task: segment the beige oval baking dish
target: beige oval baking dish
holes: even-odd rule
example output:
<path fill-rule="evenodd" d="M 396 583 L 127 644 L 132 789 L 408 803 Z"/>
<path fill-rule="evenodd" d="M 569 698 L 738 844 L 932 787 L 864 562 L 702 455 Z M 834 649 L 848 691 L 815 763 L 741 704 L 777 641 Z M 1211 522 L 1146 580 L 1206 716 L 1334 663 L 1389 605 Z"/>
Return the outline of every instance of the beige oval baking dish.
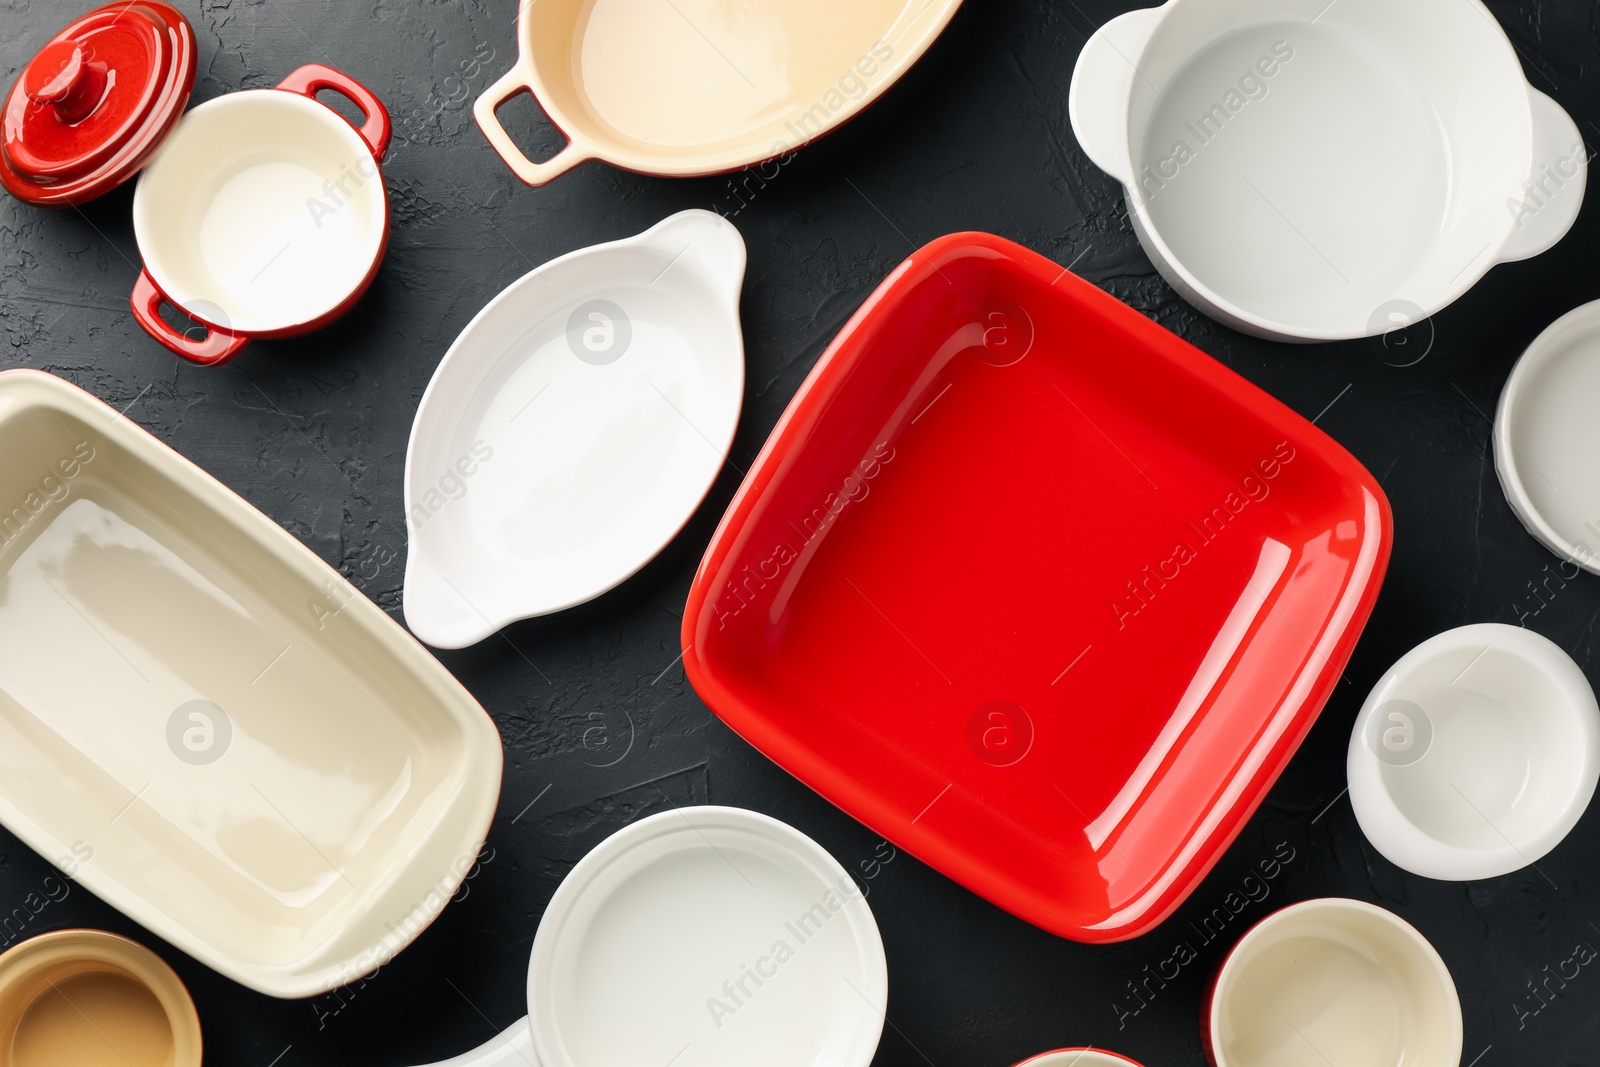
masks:
<path fill-rule="evenodd" d="M 504 757 L 497 728 L 464 688 L 394 621 L 276 523 L 118 412 L 57 377 L 36 370 L 0 372 L 0 793 L 0 822 L 93 893 L 175 946 L 246 986 L 277 997 L 315 996 L 370 972 L 410 943 L 442 909 L 477 856 L 497 804 Z"/>
<path fill-rule="evenodd" d="M 879 97 L 921 57 L 953 17 L 962 0 L 779 0 L 734 4 L 721 0 L 680 0 L 648 5 L 626 0 L 524 0 L 518 24 L 520 59 L 474 105 L 475 118 L 494 148 L 524 183 L 541 186 L 585 160 L 601 160 L 628 170 L 660 176 L 694 176 L 730 171 L 785 155 L 849 120 Z M 510 99 L 527 91 L 570 143 L 545 163 L 530 161 L 505 132 L 495 112 Z"/>

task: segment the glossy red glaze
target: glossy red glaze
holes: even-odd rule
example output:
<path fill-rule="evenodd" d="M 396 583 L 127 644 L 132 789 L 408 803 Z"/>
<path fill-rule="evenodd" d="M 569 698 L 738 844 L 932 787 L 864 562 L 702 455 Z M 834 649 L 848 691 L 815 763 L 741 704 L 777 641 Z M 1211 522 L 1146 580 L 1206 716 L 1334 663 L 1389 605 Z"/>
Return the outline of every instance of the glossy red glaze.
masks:
<path fill-rule="evenodd" d="M 193 337 L 169 324 L 160 316 L 160 308 L 167 300 L 146 269 L 141 269 L 131 299 L 131 308 L 137 324 L 171 351 L 193 362 L 207 366 L 223 364 L 233 358 L 249 343 L 249 337 L 195 320 L 202 336 Z"/>
<path fill-rule="evenodd" d="M 86 116 L 101 101 L 109 79 L 109 70 L 104 63 L 90 61 L 85 46 L 74 41 L 58 40 L 46 46 L 25 70 L 23 76 L 23 88 L 31 102 L 38 105 L 55 105 L 64 122 L 75 122 Z"/>
<path fill-rule="evenodd" d="M 236 332 L 170 300 L 146 268 L 141 270 L 130 301 L 135 320 L 150 336 L 176 355 L 207 367 L 224 364 L 236 356 L 254 339 L 274 339 L 301 335 L 325 327 L 351 310 L 370 288 L 381 266 L 391 231 L 386 189 L 379 183 L 385 199 L 383 229 L 374 259 L 362 280 L 337 307 L 315 319 L 249 335 Z M 344 94 L 362 112 L 365 122 L 356 129 L 380 166 L 391 140 L 392 124 L 387 110 L 375 93 L 341 71 L 319 64 L 310 64 L 293 71 L 275 89 L 315 99 L 317 93 L 326 89 Z M 203 338 L 195 339 L 169 325 L 158 313 L 163 302 L 175 307 L 207 330 Z"/>
<path fill-rule="evenodd" d="M 0 149 L 0 184 L 21 200 L 47 206 L 81 204 L 104 194 L 134 175 L 148 160 L 181 116 L 192 89 L 197 60 L 193 31 L 180 12 L 159 0 L 116 0 L 81 17 L 52 39 L 22 72 L 6 98 L 2 115 L 3 145 Z"/>
<path fill-rule="evenodd" d="M 363 115 L 365 122 L 357 131 L 367 143 L 376 161 L 382 162 L 391 140 L 392 130 L 391 120 L 386 108 L 375 94 L 355 79 L 334 68 L 320 64 L 309 64 L 292 72 L 275 88 L 315 99 L 318 92 L 326 90 L 339 93 L 351 101 Z"/>
<path fill-rule="evenodd" d="M 754 746 L 866 825 L 991 901 L 1053 933 L 1094 943 L 1135 937 L 1159 923 L 1193 890 L 1248 819 L 1301 741 L 1332 689 L 1372 608 L 1389 557 L 1392 518 L 1380 487 L 1353 457 L 1306 420 L 1187 343 L 1052 262 L 996 236 L 961 233 L 933 242 L 895 270 L 827 350 L 778 424 L 720 526 L 691 589 L 682 635 L 689 679 L 714 712 Z"/>

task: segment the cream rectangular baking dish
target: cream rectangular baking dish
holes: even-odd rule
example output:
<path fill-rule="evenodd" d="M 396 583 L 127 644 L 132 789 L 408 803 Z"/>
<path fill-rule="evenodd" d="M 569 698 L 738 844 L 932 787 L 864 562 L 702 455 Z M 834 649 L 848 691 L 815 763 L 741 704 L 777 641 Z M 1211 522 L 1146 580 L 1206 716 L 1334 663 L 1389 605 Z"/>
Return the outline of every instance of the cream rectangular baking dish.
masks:
<path fill-rule="evenodd" d="M 179 948 L 252 989 L 278 997 L 315 996 L 373 970 L 411 942 L 443 908 L 480 849 L 498 801 L 503 755 L 497 728 L 464 688 L 398 625 L 283 529 L 204 472 L 106 405 L 51 374 L 19 369 L 0 373 L 0 820 L 47 859 L 77 863 L 80 884 Z"/>

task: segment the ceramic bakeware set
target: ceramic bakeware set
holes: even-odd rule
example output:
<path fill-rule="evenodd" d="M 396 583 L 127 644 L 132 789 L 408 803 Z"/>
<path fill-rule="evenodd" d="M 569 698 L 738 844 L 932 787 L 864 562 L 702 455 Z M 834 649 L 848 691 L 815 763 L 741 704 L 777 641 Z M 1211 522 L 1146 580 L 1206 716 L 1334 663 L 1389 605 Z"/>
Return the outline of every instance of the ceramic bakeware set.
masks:
<path fill-rule="evenodd" d="M 1062 937 L 1108 943 L 1148 933 L 1190 895 L 1255 811 L 1329 699 L 1374 606 L 1394 540 L 1389 504 L 1370 473 L 1314 425 L 1176 336 L 1054 263 L 1000 237 L 965 232 L 935 240 L 896 268 L 825 351 L 745 476 L 695 575 L 681 630 L 687 675 L 710 708 L 752 745 L 855 818 L 999 906 Z M 408 945 L 443 908 L 484 840 L 498 800 L 503 754 L 492 720 L 421 645 L 280 527 L 109 407 L 42 371 L 0 373 L 0 546 L 0 822 L 44 856 L 71 856 L 81 884 L 176 947 L 263 994 L 304 998 L 367 974 Z M 1078 57 L 1068 111 L 1084 151 L 1123 186 L 1138 239 L 1175 289 L 1217 320 L 1264 337 L 1310 341 L 1380 334 L 1440 310 L 1496 264 L 1538 254 L 1569 230 L 1582 203 L 1588 156 L 1567 114 L 1526 83 L 1510 43 L 1475 0 L 1173 0 L 1109 22 Z M 681 532 L 725 466 L 744 399 L 743 238 L 725 218 L 686 210 L 636 237 L 564 255 L 508 286 L 460 333 L 421 398 L 407 454 L 405 619 L 418 639 L 449 649 L 596 598 L 642 569 Z M 160 0 L 130 0 L 82 16 L 41 50 L 6 98 L 0 182 L 32 204 L 74 206 L 140 174 L 132 213 L 144 262 L 131 305 L 142 328 L 189 361 L 218 365 L 250 341 L 313 330 L 348 310 L 374 280 L 388 237 L 385 106 L 353 79 L 319 64 L 185 111 L 196 68 L 196 39 L 182 15 Z M 868 1067 L 885 1025 L 888 965 L 873 913 L 845 868 L 793 827 L 740 809 L 694 806 L 632 822 L 574 866 L 537 924 L 525 1018 L 451 1067 L 595 1067 L 676 1062 Z M 762 5 L 531 0 L 519 9 L 519 60 L 476 104 L 478 125 L 519 178 L 540 186 L 588 159 L 663 177 L 719 172 L 781 157 L 859 113 L 916 62 L 954 16 L 960 0 L 778 0 Z M 1573 830 L 1600 777 L 1600 709 L 1581 669 L 1549 641 L 1512 626 L 1466 626 L 1423 643 L 1381 678 L 1358 716 L 1347 757 L 1353 807 L 1372 844 L 1397 865 L 1432 879 L 1487 879 L 1535 862 Z M 1244 936 L 1216 973 L 1201 1028 L 1216 1067 L 1312 1062 L 1457 1067 L 1463 1021 L 1450 973 L 1420 932 L 1359 901 L 1313 900 L 1274 913 Z M 92 931 L 58 931 L 0 955 L 0 1063 L 58 1063 L 112 1032 L 153 1066 L 200 1063 L 196 1013 L 177 978 L 144 948 Z M 1585 406 L 1600 388 L 1600 304 L 1563 318 L 1531 347 L 1506 386 L 1495 431 L 1497 469 L 1517 515 L 1569 565 L 1600 572 L 1600 484 L 1582 461 L 1599 442 Z M 569 143 L 545 164 L 528 161 L 497 121 L 499 106 L 529 92 Z M 1029 1058 L 1025 1067 L 1127 1067 L 1124 1056 L 1079 1046 Z M 67 990 L 94 986 L 106 1014 L 75 1021 Z M 340 92 L 364 115 L 356 128 L 315 97 Z M 199 325 L 169 326 L 163 303 Z"/>
<path fill-rule="evenodd" d="M 135 319 L 152 337 L 180 356 L 201 364 L 220 364 L 236 356 L 251 338 L 291 337 L 326 325 L 354 306 L 375 277 L 388 240 L 388 196 L 378 167 L 390 140 L 390 117 L 376 95 L 337 70 L 316 63 L 291 72 L 275 89 L 230 93 L 183 114 L 196 73 L 196 45 L 192 29 L 180 12 L 159 0 L 132 0 L 99 7 L 62 30 L 30 62 L 4 102 L 0 180 L 18 199 L 45 206 L 76 206 L 108 192 L 142 171 L 134 199 L 134 229 L 145 263 L 130 300 Z M 325 89 L 344 95 L 364 114 L 364 124 L 357 130 L 315 97 Z M 171 304 L 198 325 L 181 332 L 160 315 L 161 304 Z"/>

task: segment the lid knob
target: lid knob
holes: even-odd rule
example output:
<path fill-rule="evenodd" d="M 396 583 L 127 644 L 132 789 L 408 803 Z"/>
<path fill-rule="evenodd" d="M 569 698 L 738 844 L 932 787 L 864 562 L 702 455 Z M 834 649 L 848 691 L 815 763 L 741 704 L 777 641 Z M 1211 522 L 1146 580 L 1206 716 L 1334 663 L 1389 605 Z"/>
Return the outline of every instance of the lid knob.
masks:
<path fill-rule="evenodd" d="M 24 89 L 31 102 L 41 106 L 54 105 L 62 122 L 73 124 L 85 118 L 95 110 L 104 95 L 108 79 L 106 64 L 91 62 L 83 46 L 67 39 L 45 46 L 28 67 L 24 77 Z"/>
<path fill-rule="evenodd" d="M 166 0 L 111 0 L 69 23 L 30 58 L 0 98 L 0 187 L 21 201 L 42 206 L 80 205 L 115 188 L 138 172 L 178 121 L 190 96 L 196 68 L 196 43 L 190 23 Z"/>

